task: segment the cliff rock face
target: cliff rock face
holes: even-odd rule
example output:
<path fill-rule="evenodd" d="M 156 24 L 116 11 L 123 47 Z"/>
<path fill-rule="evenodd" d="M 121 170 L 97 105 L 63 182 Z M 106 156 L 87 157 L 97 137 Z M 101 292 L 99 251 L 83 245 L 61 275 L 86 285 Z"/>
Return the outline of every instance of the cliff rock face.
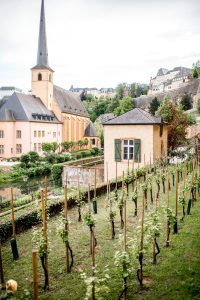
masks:
<path fill-rule="evenodd" d="M 195 109 L 197 100 L 200 98 L 200 78 L 196 79 L 193 79 L 190 81 L 184 84 L 183 85 L 183 86 L 178 89 L 165 92 L 161 93 L 157 93 L 156 95 L 152 95 L 146 96 L 145 95 L 135 98 L 135 104 L 137 108 L 146 108 L 148 107 L 150 102 L 151 102 L 156 96 L 159 101 L 162 101 L 164 97 L 166 97 L 174 101 L 175 102 L 179 102 L 184 95 L 187 94 L 191 96 L 193 100 L 193 106 Z"/>

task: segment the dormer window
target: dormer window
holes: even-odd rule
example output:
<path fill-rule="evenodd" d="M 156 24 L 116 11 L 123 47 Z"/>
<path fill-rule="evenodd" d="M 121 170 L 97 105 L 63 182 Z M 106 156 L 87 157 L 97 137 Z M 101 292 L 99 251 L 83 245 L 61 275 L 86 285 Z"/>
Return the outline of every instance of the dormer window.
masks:
<path fill-rule="evenodd" d="M 38 75 L 38 81 L 42 81 L 42 74 L 40 72 Z"/>

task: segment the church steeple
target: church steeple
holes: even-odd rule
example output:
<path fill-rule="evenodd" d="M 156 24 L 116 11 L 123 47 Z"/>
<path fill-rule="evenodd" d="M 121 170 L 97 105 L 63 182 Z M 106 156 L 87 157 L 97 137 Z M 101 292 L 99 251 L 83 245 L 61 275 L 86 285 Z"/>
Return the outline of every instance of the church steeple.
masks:
<path fill-rule="evenodd" d="M 44 0 L 42 0 L 41 7 L 40 21 L 39 30 L 38 47 L 37 60 L 37 64 L 32 69 L 32 95 L 39 97 L 43 102 L 48 109 L 52 110 L 53 92 L 53 70 L 49 67 L 48 56 L 47 42 L 46 29 L 45 19 Z"/>
<path fill-rule="evenodd" d="M 47 41 L 46 32 L 45 12 L 44 7 L 44 0 L 42 0 L 41 7 L 40 21 L 39 32 L 38 45 L 37 62 L 37 66 L 40 67 L 45 67 L 49 68 L 48 57 Z"/>

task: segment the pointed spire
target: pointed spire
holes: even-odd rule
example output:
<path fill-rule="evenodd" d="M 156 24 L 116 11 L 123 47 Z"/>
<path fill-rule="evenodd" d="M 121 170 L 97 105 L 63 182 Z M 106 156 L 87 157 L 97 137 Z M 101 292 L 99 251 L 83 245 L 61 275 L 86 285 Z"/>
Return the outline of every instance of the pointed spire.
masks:
<path fill-rule="evenodd" d="M 47 41 L 46 32 L 45 15 L 44 4 L 44 0 L 42 0 L 41 7 L 40 24 L 39 31 L 38 48 L 37 59 L 37 63 L 36 67 L 47 68 L 49 68 L 48 57 Z"/>

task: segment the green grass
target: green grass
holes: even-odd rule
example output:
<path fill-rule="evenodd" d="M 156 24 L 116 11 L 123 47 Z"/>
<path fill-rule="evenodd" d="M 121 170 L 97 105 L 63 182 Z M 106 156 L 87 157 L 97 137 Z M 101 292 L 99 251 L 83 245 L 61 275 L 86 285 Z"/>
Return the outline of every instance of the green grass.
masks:
<path fill-rule="evenodd" d="M 166 218 L 163 219 L 163 232 L 159 242 L 161 252 L 159 256 L 157 265 L 153 265 L 150 252 L 145 257 L 144 275 L 150 277 L 152 281 L 150 287 L 145 287 L 141 290 L 136 278 L 136 268 L 128 280 L 128 299 L 163 300 L 179 300 L 200 299 L 200 256 L 199 252 L 200 246 L 200 224 L 199 220 L 200 206 L 200 201 L 197 201 L 192 209 L 192 215 L 186 216 L 183 222 L 178 221 L 179 227 L 179 235 L 171 235 L 171 247 L 168 248 L 164 247 L 166 236 Z M 56 234 L 60 216 L 56 216 L 49 220 L 48 224 L 50 248 L 49 259 L 50 285 L 50 291 L 44 292 L 42 288 L 43 284 L 43 274 L 39 258 L 38 261 L 39 291 L 39 299 L 44 299 L 61 300 L 68 299 L 77 300 L 84 299 L 85 293 L 85 286 L 83 281 L 80 277 L 79 269 L 83 269 L 89 275 L 91 272 L 91 257 L 89 251 L 89 228 L 83 223 L 77 223 L 77 209 L 74 208 L 69 211 L 70 225 L 70 244 L 74 253 L 74 260 L 75 264 L 71 274 L 66 274 L 65 267 L 65 248 L 60 237 Z M 118 210 L 117 212 L 116 227 L 116 239 L 111 241 L 111 235 L 110 224 L 108 218 L 109 210 L 106 206 L 106 196 L 98 197 L 98 214 L 94 216 L 96 220 L 95 233 L 97 239 L 96 258 L 97 267 L 102 275 L 105 265 L 109 265 L 110 269 L 111 277 L 107 282 L 110 289 L 110 295 L 105 295 L 104 299 L 111 300 L 118 299 L 122 286 L 122 280 L 115 272 L 113 263 L 114 261 L 114 254 L 117 248 L 119 233 L 121 233 Z M 34 247 L 31 240 L 32 234 L 32 229 L 17 236 L 17 240 L 20 258 L 17 262 L 13 262 L 9 241 L 2 246 L 4 271 L 6 280 L 11 278 L 18 281 L 19 288 L 17 294 L 17 299 L 29 299 L 28 297 L 24 296 L 24 288 L 30 291 L 30 300 L 32 296 L 32 261 L 31 254 Z M 132 201 L 127 199 L 127 221 L 128 237 L 134 237 L 139 221 L 139 217 L 134 217 L 134 206 Z M 174 191 L 170 194 L 171 208 L 175 206 L 174 195 Z M 161 195 L 159 204 L 166 203 L 165 195 Z M 140 196 L 138 212 L 140 215 L 141 209 L 141 198 Z M 179 205 L 179 217 L 181 217 L 181 208 Z"/>

